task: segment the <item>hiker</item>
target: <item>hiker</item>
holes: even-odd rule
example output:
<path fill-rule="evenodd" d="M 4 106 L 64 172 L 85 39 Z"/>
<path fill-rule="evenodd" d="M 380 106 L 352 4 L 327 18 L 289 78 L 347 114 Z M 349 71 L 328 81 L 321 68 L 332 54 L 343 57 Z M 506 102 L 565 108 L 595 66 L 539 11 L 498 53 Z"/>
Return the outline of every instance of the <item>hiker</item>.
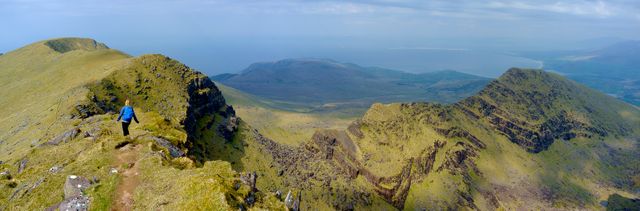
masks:
<path fill-rule="evenodd" d="M 139 123 L 136 116 L 132 106 L 130 106 L 130 100 L 126 98 L 125 102 L 125 106 L 121 109 L 120 114 L 117 120 L 118 122 L 122 117 L 122 125 L 123 135 L 128 137 L 129 133 L 129 132 L 128 128 L 131 122 L 132 118 L 137 123 Z"/>

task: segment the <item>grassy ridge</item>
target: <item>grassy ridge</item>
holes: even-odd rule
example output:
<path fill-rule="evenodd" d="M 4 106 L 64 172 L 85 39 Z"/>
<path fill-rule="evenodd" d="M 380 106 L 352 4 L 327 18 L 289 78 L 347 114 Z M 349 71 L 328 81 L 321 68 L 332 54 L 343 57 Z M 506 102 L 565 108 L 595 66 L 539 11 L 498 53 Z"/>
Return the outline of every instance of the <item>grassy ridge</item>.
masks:
<path fill-rule="evenodd" d="M 102 210 L 123 206 L 133 209 L 220 209 L 227 210 L 243 208 L 278 210 L 284 209 L 282 202 L 274 197 L 273 193 L 259 191 L 253 193 L 227 161 L 203 161 L 199 163 L 187 157 L 172 157 L 169 148 L 157 140 L 162 138 L 185 152 L 193 148 L 180 148 L 189 138 L 188 129 L 184 124 L 190 120 L 188 114 L 195 114 L 192 109 L 204 110 L 224 103 L 223 97 L 209 86 L 206 76 L 194 72 L 178 62 L 159 55 L 150 55 L 133 58 L 91 40 L 74 38 L 52 40 L 35 43 L 2 56 L 0 60 L 0 72 L 3 82 L 2 114 L 6 117 L 0 124 L 2 136 L 0 140 L 0 172 L 9 172 L 0 179 L 0 210 L 40 210 L 56 205 L 64 199 L 63 186 L 68 175 L 77 175 L 96 182 L 83 192 L 91 201 L 89 209 Z M 115 119 L 118 115 L 109 111 L 115 111 L 126 97 L 131 97 L 138 117 L 142 124 L 131 124 L 132 140 L 124 140 Z M 202 131 L 221 140 L 219 132 L 215 126 Z M 246 200 L 251 193 L 255 202 L 252 207 Z M 120 189 L 130 190 L 131 196 L 126 196 Z M 129 205 L 123 205 L 119 202 L 133 200 Z M 48 45 L 53 41 L 55 49 Z M 113 173 L 111 169 L 117 169 L 119 173 Z M 155 78 L 148 81 L 143 78 Z M 196 168 L 197 163 L 203 167 Z"/>

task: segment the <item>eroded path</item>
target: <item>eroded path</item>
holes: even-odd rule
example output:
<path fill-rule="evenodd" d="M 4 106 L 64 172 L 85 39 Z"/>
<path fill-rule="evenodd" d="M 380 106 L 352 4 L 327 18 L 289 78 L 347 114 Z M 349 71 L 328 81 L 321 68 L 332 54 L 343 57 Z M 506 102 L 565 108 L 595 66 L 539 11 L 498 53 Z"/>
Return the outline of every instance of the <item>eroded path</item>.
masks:
<path fill-rule="evenodd" d="M 140 174 L 137 162 L 139 153 L 142 148 L 142 145 L 137 145 L 129 144 L 117 150 L 116 159 L 114 165 L 118 170 L 118 174 L 121 174 L 122 178 L 117 187 L 115 193 L 115 199 L 112 206 L 112 210 L 125 211 L 132 210 L 133 206 L 133 194 L 140 181 L 139 174 Z"/>

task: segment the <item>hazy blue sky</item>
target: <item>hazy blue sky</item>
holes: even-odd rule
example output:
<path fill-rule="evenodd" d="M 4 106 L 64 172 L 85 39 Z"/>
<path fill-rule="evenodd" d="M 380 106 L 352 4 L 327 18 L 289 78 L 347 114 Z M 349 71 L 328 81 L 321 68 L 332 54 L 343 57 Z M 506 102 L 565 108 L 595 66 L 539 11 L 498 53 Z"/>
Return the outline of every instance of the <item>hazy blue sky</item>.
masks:
<path fill-rule="evenodd" d="M 229 1 L 164 0 L 156 1 L 122 0 L 97 1 L 91 0 L 0 0 L 0 17 L 3 27 L 0 37 L 0 52 L 5 52 L 38 40 L 68 36 L 93 38 L 134 55 L 145 53 L 164 53 L 210 74 L 238 71 L 252 62 L 292 57 L 327 57 L 379 66 L 373 59 L 379 60 L 386 51 L 487 51 L 536 50 L 574 48 L 586 44 L 622 39 L 638 39 L 640 35 L 640 1 L 634 0 L 595 1 L 583 0 L 550 1 L 458 0 L 429 1 L 423 0 L 333 1 Z M 396 61 L 384 61 L 387 67 L 421 71 L 419 61 L 414 68 L 403 67 Z M 424 71 L 437 67 L 426 65 Z"/>

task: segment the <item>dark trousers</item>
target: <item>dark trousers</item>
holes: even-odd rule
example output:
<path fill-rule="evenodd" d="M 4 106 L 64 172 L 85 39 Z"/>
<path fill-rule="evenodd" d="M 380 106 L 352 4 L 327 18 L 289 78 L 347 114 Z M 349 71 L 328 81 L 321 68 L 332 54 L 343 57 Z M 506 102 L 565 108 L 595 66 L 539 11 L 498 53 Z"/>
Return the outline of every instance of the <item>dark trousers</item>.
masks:
<path fill-rule="evenodd" d="M 122 122 L 122 126 L 123 134 L 124 136 L 128 136 L 129 134 L 129 130 L 128 130 L 130 123 L 131 122 Z"/>

